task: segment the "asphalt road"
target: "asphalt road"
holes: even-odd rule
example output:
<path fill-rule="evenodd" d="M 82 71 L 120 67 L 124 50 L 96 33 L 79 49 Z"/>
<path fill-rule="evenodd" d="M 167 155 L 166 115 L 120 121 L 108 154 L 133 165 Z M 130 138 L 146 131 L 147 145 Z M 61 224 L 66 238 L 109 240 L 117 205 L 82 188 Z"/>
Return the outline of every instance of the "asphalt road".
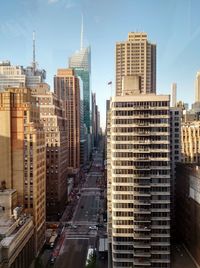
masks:
<path fill-rule="evenodd" d="M 89 223 L 90 222 L 94 222 L 94 224 L 97 220 L 97 217 L 99 205 L 99 194 L 96 194 L 92 192 L 91 191 L 91 195 L 82 195 L 80 199 L 76 213 L 73 219 L 73 221 L 77 223 L 77 222 L 81 221 L 81 222 L 85 221 Z"/>
<path fill-rule="evenodd" d="M 66 268 L 70 267 L 79 268 L 84 267 L 84 265 L 87 255 L 88 239 L 66 239 L 64 243 L 65 250 L 59 257 L 56 262 L 55 267 L 56 268 Z"/>
<path fill-rule="evenodd" d="M 98 230 L 90 230 L 88 226 L 93 226 L 97 224 L 99 219 L 99 214 L 102 204 L 102 200 L 100 200 L 100 192 L 99 180 L 102 176 L 102 172 L 98 169 L 102 164 L 102 155 L 99 153 L 95 153 L 93 156 L 93 163 L 90 171 L 87 175 L 86 180 L 81 190 L 81 195 L 76 206 L 72 220 L 70 223 L 76 227 L 66 227 L 64 231 L 64 239 L 62 243 L 59 251 L 59 255 L 56 260 L 54 267 L 59 268 L 84 268 L 85 266 L 88 248 L 90 246 L 96 249 Z M 101 229 L 100 233 L 103 231 Z"/>

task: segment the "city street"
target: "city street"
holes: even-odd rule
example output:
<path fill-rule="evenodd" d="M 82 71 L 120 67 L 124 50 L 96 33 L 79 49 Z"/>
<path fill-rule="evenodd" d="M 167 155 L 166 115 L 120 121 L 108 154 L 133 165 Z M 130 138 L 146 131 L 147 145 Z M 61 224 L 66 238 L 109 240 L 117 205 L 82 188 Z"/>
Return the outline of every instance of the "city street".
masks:
<path fill-rule="evenodd" d="M 52 256 L 56 256 L 53 262 L 52 260 L 51 267 L 52 267 L 54 261 L 54 267 L 61 268 L 78 268 L 85 267 L 86 260 L 87 256 L 88 247 L 96 248 L 98 241 L 97 242 L 98 235 L 105 235 L 106 231 L 106 228 L 103 224 L 103 219 L 102 215 L 103 209 L 103 201 L 101 195 L 103 191 L 101 191 L 101 179 L 103 182 L 102 164 L 103 166 L 103 157 L 101 152 L 94 152 L 92 165 L 89 171 L 86 175 L 86 179 L 79 192 L 80 196 L 74 210 L 74 212 L 72 220 L 68 222 L 62 222 L 65 226 L 63 233 L 56 246 L 53 252 Z M 96 226 L 99 222 L 103 225 L 99 230 L 95 230 Z"/>

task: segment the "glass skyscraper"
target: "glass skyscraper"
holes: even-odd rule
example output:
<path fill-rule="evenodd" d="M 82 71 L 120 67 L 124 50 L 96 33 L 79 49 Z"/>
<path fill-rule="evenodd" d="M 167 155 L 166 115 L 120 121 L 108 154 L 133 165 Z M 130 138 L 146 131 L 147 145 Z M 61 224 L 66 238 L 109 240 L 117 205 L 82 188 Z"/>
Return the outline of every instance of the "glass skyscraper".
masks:
<path fill-rule="evenodd" d="M 88 130 L 89 133 L 90 129 L 90 83 L 91 63 L 91 51 L 90 47 L 86 47 L 88 48 L 83 48 L 79 51 L 74 53 L 69 59 L 69 68 L 73 68 L 75 71 L 76 75 L 80 77 L 82 81 L 83 85 L 83 101 L 84 123 Z"/>

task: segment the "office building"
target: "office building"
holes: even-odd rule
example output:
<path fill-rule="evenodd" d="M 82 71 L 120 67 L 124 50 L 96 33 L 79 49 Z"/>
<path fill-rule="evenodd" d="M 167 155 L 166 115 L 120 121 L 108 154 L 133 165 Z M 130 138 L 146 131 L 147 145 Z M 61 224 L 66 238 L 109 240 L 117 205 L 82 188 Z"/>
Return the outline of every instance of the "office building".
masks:
<path fill-rule="evenodd" d="M 176 107 L 177 99 L 177 84 L 175 83 L 174 82 L 171 86 L 171 101 L 170 106 L 172 107 Z"/>
<path fill-rule="evenodd" d="M 39 107 L 40 111 L 40 121 L 43 125 L 45 134 L 46 152 L 46 216 L 47 220 L 58 220 L 64 209 L 67 199 L 67 175 L 68 153 L 67 123 L 67 121 L 65 117 L 65 113 L 63 101 L 58 99 L 58 97 L 52 92 L 50 92 L 50 88 L 47 84 L 43 83 L 38 85 L 38 87 L 32 90 L 32 95 L 36 98 L 36 102 Z"/>
<path fill-rule="evenodd" d="M 9 88 L 2 92 L 0 92 L 0 120 L 1 124 L 0 133 L 0 178 L 5 180 L 6 188 L 12 189 L 16 189 L 18 194 L 18 205 L 23 206 L 25 213 L 33 215 L 35 238 L 35 247 L 32 249 L 37 256 L 43 245 L 45 240 L 45 222 L 46 190 L 46 186 L 45 182 L 46 178 L 46 162 L 45 139 L 43 127 L 40 121 L 40 115 L 38 107 L 34 97 L 31 94 L 31 90 L 24 87 L 19 88 Z"/>
<path fill-rule="evenodd" d="M 10 61 L 3 61 L 1 62 L 0 63 L 0 91 L 3 91 L 5 88 L 10 87 L 20 87 L 25 86 L 28 88 L 33 88 L 37 86 L 40 83 L 44 82 L 46 77 L 46 73 L 45 70 L 37 70 L 39 69 L 34 70 L 32 66 L 24 68 L 23 66 L 13 65 L 11 65 Z"/>
<path fill-rule="evenodd" d="M 73 68 L 75 71 L 76 76 L 77 76 L 81 79 L 83 86 L 83 97 L 84 117 L 84 122 L 88 130 L 88 133 L 90 133 L 90 83 L 91 63 L 91 51 L 90 47 L 86 47 L 88 48 L 83 48 L 79 51 L 73 54 L 69 59 L 69 68 Z"/>
<path fill-rule="evenodd" d="M 27 215 L 23 214 L 23 210 L 21 207 L 17 207 L 17 194 L 16 190 L 8 189 L 2 189 L 1 187 L 0 192 L 0 268 L 6 268 L 13 267 L 11 268 L 20 267 L 29 267 L 34 259 L 34 226 L 32 217 Z"/>
<path fill-rule="evenodd" d="M 112 267 L 133 267 L 137 268 L 142 267 L 170 267 L 170 193 L 171 189 L 170 147 L 170 109 L 169 111 L 170 100 L 169 96 L 150 94 L 140 94 L 132 96 L 116 96 L 111 99 L 109 115 L 110 115 L 107 138 L 107 169 L 108 191 L 108 229 L 109 249 L 112 248 Z"/>
<path fill-rule="evenodd" d="M 69 147 L 68 156 L 68 171 L 73 174 L 77 174 L 79 170 L 80 166 L 80 95 L 79 78 L 75 75 L 75 71 L 72 69 L 58 69 L 57 74 L 54 78 L 54 90 L 57 95 L 59 99 L 63 100 L 64 104 L 65 115 L 67 119 L 68 135 L 68 149 Z"/>
<path fill-rule="evenodd" d="M 200 141 L 200 121 L 192 121 L 190 122 L 182 122 L 181 131 L 181 136 L 182 156 L 182 162 L 185 163 L 199 163 L 200 161 L 200 145 L 199 147 Z"/>
<path fill-rule="evenodd" d="M 176 185 L 176 200 L 177 198 L 176 207 L 176 217 L 177 227 L 176 231 L 179 243 L 183 244 L 192 258 L 196 265 L 196 267 L 200 267 L 200 227 L 199 223 L 200 213 L 200 166 L 195 164 L 190 164 L 181 163 L 177 165 L 176 174 L 177 172 Z"/>
<path fill-rule="evenodd" d="M 88 133 L 87 128 L 84 122 L 84 112 L 83 101 L 81 98 L 80 103 L 80 165 L 83 166 L 86 164 L 89 158 L 88 147 Z"/>
<path fill-rule="evenodd" d="M 195 102 L 200 102 L 200 72 L 197 72 L 196 76 L 195 85 Z"/>
<path fill-rule="evenodd" d="M 25 86 L 26 82 L 26 75 L 23 67 L 21 66 L 17 66 L 11 65 L 10 61 L 1 61 L 0 64 L 0 91 L 2 91 L 7 87 L 16 87 Z"/>
<path fill-rule="evenodd" d="M 92 143 L 94 147 L 98 147 L 100 136 L 100 115 L 97 104 L 96 103 L 96 93 L 92 93 L 92 112 L 91 110 L 92 114 L 91 119 L 92 123 L 91 121 L 92 129 Z"/>
<path fill-rule="evenodd" d="M 151 93 L 156 93 L 156 45 L 149 42 L 147 38 L 147 34 L 142 32 L 134 33 L 136 32 L 130 32 L 128 35 L 128 40 L 121 42 L 117 42 L 116 47 L 116 56 L 115 54 L 116 62 L 116 95 L 120 96 L 122 92 L 123 76 L 135 76 L 135 79 L 138 79 L 140 84 L 140 91 L 142 94 Z"/>

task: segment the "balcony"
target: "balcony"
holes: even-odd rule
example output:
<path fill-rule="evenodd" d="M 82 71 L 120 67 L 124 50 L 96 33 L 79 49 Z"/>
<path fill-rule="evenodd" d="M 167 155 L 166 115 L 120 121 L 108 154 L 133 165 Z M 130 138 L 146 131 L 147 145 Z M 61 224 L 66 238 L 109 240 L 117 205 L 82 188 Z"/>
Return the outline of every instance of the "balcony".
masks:
<path fill-rule="evenodd" d="M 148 243 L 141 241 L 139 241 L 135 242 L 134 240 L 133 244 L 134 248 L 151 248 L 151 247 L 150 243 Z"/>
<path fill-rule="evenodd" d="M 151 214 L 151 210 L 149 208 L 145 209 L 143 209 L 137 208 L 139 209 L 135 208 L 134 209 L 134 213 L 135 217 L 137 213 L 139 215 L 142 214 Z"/>
<path fill-rule="evenodd" d="M 136 234 L 133 234 L 134 239 L 145 240 L 150 240 L 151 238 L 151 236 L 149 235 L 144 234 L 140 233 Z"/>
<path fill-rule="evenodd" d="M 134 257 L 143 257 L 150 258 L 151 256 L 152 255 L 148 252 L 146 252 L 142 250 L 139 250 L 135 251 L 134 249 Z"/>
<path fill-rule="evenodd" d="M 150 226 L 146 225 L 148 226 L 144 226 L 140 225 L 142 226 L 134 225 L 133 228 L 134 231 L 142 231 L 147 232 L 151 231 Z"/>
<path fill-rule="evenodd" d="M 144 260 L 143 261 L 141 257 L 140 260 L 135 260 L 135 258 L 133 263 L 135 268 L 135 266 L 138 266 L 143 268 L 145 266 L 151 266 L 151 263 L 148 261 Z"/>

